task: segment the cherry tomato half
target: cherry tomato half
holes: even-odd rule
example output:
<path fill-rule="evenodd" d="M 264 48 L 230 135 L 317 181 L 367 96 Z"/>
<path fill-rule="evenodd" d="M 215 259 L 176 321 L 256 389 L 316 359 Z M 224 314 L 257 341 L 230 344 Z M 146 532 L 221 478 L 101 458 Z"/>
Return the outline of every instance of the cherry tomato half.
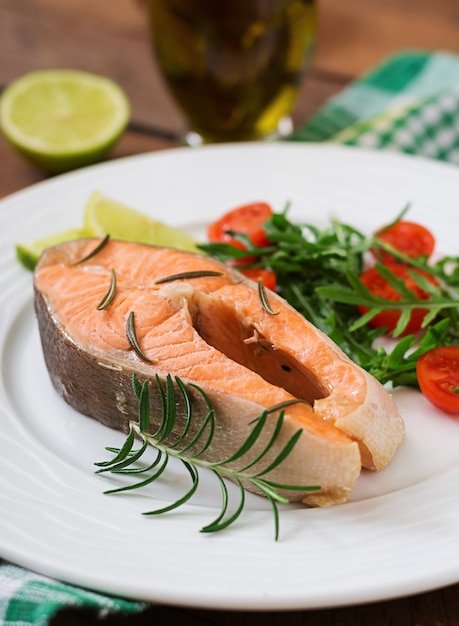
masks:
<path fill-rule="evenodd" d="M 261 280 L 265 287 L 270 289 L 274 291 L 276 287 L 277 282 L 275 273 L 271 270 L 262 268 L 249 268 L 240 270 L 241 272 L 252 280 L 256 282 L 259 280 Z"/>
<path fill-rule="evenodd" d="M 435 239 L 432 233 L 425 227 L 417 223 L 408 221 L 400 220 L 386 230 L 381 229 L 381 234 L 375 232 L 375 236 L 380 240 L 389 244 L 402 253 L 411 258 L 415 258 L 424 255 L 430 256 L 434 250 L 435 244 Z M 372 252 L 375 257 L 378 256 L 385 263 L 394 261 L 396 258 L 389 253 L 382 250 L 377 251 L 373 249 Z"/>
<path fill-rule="evenodd" d="M 372 294 L 393 301 L 397 301 L 402 298 L 381 275 L 376 268 L 372 267 L 364 272 L 359 278 Z M 396 277 L 403 279 L 407 288 L 415 294 L 418 299 L 423 300 L 427 300 L 430 296 L 428 293 L 422 290 L 408 273 L 409 269 L 407 266 L 395 263 L 385 265 Z M 371 319 L 369 324 L 377 328 L 387 328 L 388 332 L 393 332 L 401 315 L 401 310 L 394 309 L 382 311 Z M 418 332 L 421 328 L 423 319 L 427 312 L 425 309 L 419 308 L 412 311 L 410 319 L 403 333 L 404 335 Z M 415 271 L 427 279 L 434 285 L 438 284 L 436 280 L 429 274 L 420 270 L 414 270 L 412 267 L 410 271 Z M 369 310 L 363 306 L 358 306 L 359 311 L 362 315 Z"/>
<path fill-rule="evenodd" d="M 459 346 L 442 346 L 433 349 L 423 355 L 418 359 L 416 368 L 418 381 L 421 391 L 430 402 L 435 406 L 446 412 L 450 413 L 459 414 Z"/>
<path fill-rule="evenodd" d="M 248 236 L 254 245 L 263 246 L 270 243 L 263 228 L 263 224 L 273 213 L 271 208 L 266 202 L 254 202 L 231 210 L 210 225 L 207 232 L 208 240 L 213 243 L 228 243 L 244 250 L 244 245 L 230 236 L 226 231 L 230 231 L 242 233 Z"/>

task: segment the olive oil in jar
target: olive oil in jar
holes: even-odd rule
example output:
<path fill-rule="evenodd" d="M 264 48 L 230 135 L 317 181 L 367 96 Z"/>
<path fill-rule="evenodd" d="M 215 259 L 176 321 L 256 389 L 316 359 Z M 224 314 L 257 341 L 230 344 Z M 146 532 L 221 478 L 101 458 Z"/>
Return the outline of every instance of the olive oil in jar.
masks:
<path fill-rule="evenodd" d="M 316 33 L 316 13 L 314 0 L 149 0 L 150 30 L 155 57 L 171 93 L 187 119 L 189 129 L 201 143 L 255 140 L 275 135 L 293 108 L 311 59 Z"/>

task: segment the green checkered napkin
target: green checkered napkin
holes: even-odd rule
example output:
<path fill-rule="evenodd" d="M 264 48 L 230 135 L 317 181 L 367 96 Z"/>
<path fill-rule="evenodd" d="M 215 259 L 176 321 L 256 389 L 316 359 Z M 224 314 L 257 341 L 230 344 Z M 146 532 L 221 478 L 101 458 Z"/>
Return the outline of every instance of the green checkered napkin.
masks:
<path fill-rule="evenodd" d="M 146 605 L 142 603 L 129 601 L 104 595 L 80 588 L 71 586 L 41 575 L 36 574 L 24 569 L 0 560 L 0 626 L 46 626 L 54 615 L 62 608 L 81 607 L 88 609 L 93 609 L 101 616 L 114 613 L 130 614 L 142 611 Z"/>
<path fill-rule="evenodd" d="M 447 53 L 430 53 L 413 51 L 394 56 L 328 101 L 325 106 L 291 138 L 297 141 L 328 141 L 367 148 L 389 149 L 459 164 L 459 56 Z"/>
<path fill-rule="evenodd" d="M 387 148 L 431 157 L 459 164 L 459 57 L 445 53 L 411 52 L 395 56 L 333 98 L 304 126 L 292 138 L 297 141 L 330 141 L 370 148 Z M 140 612 L 145 608 L 145 604 L 107 596 L 72 586 L 41 576 L 0 560 L 0 626 L 45 626 L 61 608 L 72 607 L 94 608 L 102 614 Z"/>

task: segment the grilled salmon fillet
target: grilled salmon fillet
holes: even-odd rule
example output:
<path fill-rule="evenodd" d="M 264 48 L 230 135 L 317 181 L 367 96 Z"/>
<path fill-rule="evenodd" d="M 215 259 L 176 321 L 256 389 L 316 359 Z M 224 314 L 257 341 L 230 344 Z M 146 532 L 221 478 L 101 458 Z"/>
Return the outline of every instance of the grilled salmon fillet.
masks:
<path fill-rule="evenodd" d="M 275 293 L 269 292 L 270 309 L 263 306 L 255 283 L 215 259 L 189 252 L 111 240 L 97 254 L 83 261 L 95 248 L 100 240 L 80 239 L 45 250 L 34 272 L 35 306 L 45 361 L 54 387 L 73 408 L 111 427 L 126 431 L 130 421 L 137 419 L 137 400 L 131 386 L 134 371 L 141 381 L 177 377 L 204 390 L 215 408 L 216 430 L 206 457 L 209 461 L 223 460 L 239 447 L 253 427 L 253 421 L 263 410 L 296 398 L 305 401 L 287 406 L 282 429 L 273 454 L 300 428 L 303 432 L 291 454 L 266 478 L 283 484 L 320 485 L 320 491 L 304 492 L 289 491 L 286 497 L 319 507 L 346 501 L 362 469 L 381 470 L 391 461 L 404 436 L 404 422 L 390 394 L 371 376 L 355 364 L 328 338 Z M 142 352 L 136 351 L 127 337 L 126 326 L 129 315 L 134 314 L 136 337 Z M 116 292 L 110 305 L 99 311 L 98 306 L 110 286 L 113 271 L 116 277 Z M 196 416 L 207 412 L 200 394 L 189 387 Z M 268 441 L 275 422 L 274 418 L 254 448 L 261 450 Z M 151 401 L 152 429 L 160 400 L 152 385 Z M 178 421 L 186 408 L 178 406 Z"/>

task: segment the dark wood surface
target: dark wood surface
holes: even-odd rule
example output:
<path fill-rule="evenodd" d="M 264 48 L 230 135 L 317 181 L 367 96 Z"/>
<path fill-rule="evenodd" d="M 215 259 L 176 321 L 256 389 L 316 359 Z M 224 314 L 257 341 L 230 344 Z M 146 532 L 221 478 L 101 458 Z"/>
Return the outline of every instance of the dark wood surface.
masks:
<path fill-rule="evenodd" d="M 132 106 L 132 123 L 109 158 L 178 147 L 183 126 L 182 116 L 165 90 L 150 53 L 145 17 L 139 3 L 131 0 L 0 0 L 0 88 L 4 88 L 11 80 L 30 70 L 52 67 L 73 67 L 106 75 L 118 81 L 128 93 Z M 312 69 L 304 84 L 294 115 L 295 124 L 303 122 L 329 97 L 390 54 L 410 48 L 459 52 L 459 0 L 319 0 L 319 28 L 318 45 Z M 53 623 L 68 626 L 100 624 L 138 626 L 170 623 L 194 626 L 231 625 L 298 626 L 302 625 L 333 626 L 459 626 L 459 584 L 410 597 L 360 606 L 287 613 L 274 613 L 213 611 L 161 606 L 153 606 L 139 616 L 98 618 L 90 612 L 66 611 L 58 615 Z M 17 156 L 0 136 L 0 197 L 9 194 L 43 179 L 44 175 Z"/>

